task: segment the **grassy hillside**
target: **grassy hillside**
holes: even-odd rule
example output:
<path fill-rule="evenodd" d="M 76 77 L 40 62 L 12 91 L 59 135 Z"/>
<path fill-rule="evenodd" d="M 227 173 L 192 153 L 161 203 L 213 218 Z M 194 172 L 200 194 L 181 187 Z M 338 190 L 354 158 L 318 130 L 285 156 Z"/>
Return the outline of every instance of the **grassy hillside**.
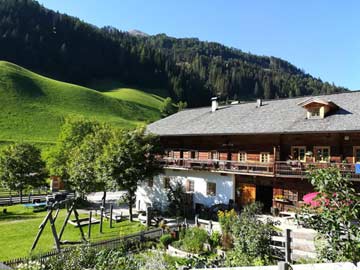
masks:
<path fill-rule="evenodd" d="M 103 93 L 81 86 L 66 83 L 47 78 L 8 62 L 0 61 L 0 142 L 17 141 L 30 141 L 38 143 L 48 143 L 55 140 L 64 117 L 71 115 L 77 115 L 108 122 L 118 127 L 134 127 L 141 123 L 154 121 L 160 117 L 159 107 L 163 100 L 158 96 L 135 89 L 119 89 Z"/>

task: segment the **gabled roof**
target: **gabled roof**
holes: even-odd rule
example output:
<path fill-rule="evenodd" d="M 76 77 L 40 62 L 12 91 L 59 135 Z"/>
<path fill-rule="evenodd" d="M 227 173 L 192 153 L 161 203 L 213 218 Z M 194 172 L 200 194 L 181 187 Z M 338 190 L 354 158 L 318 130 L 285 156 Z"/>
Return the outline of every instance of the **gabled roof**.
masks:
<path fill-rule="evenodd" d="M 188 109 L 177 113 L 153 123 L 148 126 L 148 131 L 163 136 L 217 135 L 244 134 L 298 133 L 313 132 L 333 132 L 360 131 L 360 92 L 347 92 L 345 93 L 313 97 L 311 100 L 321 100 L 330 101 L 340 107 L 323 119 L 307 119 L 305 110 L 298 104 L 309 102 L 309 97 L 264 101 L 262 106 L 258 108 L 256 102 L 242 103 L 235 105 L 231 105 L 220 107 L 216 112 L 211 112 L 211 108 L 207 107 L 194 109 Z"/>
<path fill-rule="evenodd" d="M 331 100 L 327 100 L 316 97 L 312 97 L 308 99 L 297 104 L 300 106 L 304 108 L 308 107 L 314 104 L 317 104 L 323 106 L 327 106 L 331 108 L 338 108 L 338 106 L 333 102 Z"/>

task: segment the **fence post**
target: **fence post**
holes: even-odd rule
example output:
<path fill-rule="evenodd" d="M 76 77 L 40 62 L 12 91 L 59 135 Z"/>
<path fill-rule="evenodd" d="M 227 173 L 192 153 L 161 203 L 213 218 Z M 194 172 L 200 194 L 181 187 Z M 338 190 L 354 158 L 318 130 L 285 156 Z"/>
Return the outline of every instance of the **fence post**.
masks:
<path fill-rule="evenodd" d="M 88 239 L 92 238 L 91 237 L 91 232 L 92 218 L 92 211 L 89 212 L 89 216 L 88 231 Z"/>
<path fill-rule="evenodd" d="M 153 209 L 151 207 L 147 207 L 146 210 L 146 226 L 149 227 L 151 226 L 152 212 L 151 210 Z"/>
<path fill-rule="evenodd" d="M 291 231 L 290 229 L 286 229 L 285 232 L 285 262 L 287 263 L 291 263 Z"/>
<path fill-rule="evenodd" d="M 112 228 L 112 224 L 113 212 L 113 204 L 111 204 L 110 207 L 110 228 Z"/>
<path fill-rule="evenodd" d="M 102 205 L 100 208 L 101 209 L 100 212 L 100 227 L 99 225 L 100 233 L 104 232 L 103 231 L 103 222 L 104 208 Z"/>
<path fill-rule="evenodd" d="M 209 222 L 209 232 L 212 233 L 213 226 L 212 221 L 211 219 Z"/>
<path fill-rule="evenodd" d="M 289 269 L 289 264 L 286 262 L 280 261 L 282 262 L 278 262 L 278 270 L 289 270 L 290 268 Z"/>
<path fill-rule="evenodd" d="M 195 226 L 198 227 L 199 225 L 198 218 L 198 214 L 196 214 L 195 217 Z"/>

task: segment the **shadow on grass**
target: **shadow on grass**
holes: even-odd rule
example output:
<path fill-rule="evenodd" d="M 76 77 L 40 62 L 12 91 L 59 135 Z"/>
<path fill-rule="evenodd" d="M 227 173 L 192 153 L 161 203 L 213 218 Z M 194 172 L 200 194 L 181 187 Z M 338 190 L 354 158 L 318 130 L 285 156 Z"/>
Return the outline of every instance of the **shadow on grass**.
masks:
<path fill-rule="evenodd" d="M 32 219 L 37 217 L 37 215 L 35 213 L 31 212 L 15 213 L 11 212 L 6 212 L 8 213 L 0 213 L 0 221 L 10 221 L 15 220 L 13 221 L 21 220 Z"/>

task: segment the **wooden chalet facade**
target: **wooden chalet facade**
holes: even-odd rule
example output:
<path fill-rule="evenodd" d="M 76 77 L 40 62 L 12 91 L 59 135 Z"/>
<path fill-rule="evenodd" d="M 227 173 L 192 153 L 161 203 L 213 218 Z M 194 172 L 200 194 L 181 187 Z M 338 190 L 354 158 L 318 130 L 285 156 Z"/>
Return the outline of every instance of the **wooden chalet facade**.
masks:
<path fill-rule="evenodd" d="M 266 211 L 275 206 L 282 211 L 292 210 L 302 204 L 302 196 L 314 190 L 307 178 L 308 170 L 314 168 L 336 167 L 360 189 L 360 175 L 355 173 L 355 164 L 360 161 L 360 92 L 349 93 L 309 98 L 302 98 L 232 105 L 220 108 L 213 102 L 212 109 L 206 108 L 190 110 L 186 113 L 181 112 L 148 126 L 150 131 L 161 136 L 161 141 L 167 153 L 161 159 L 164 165 L 166 178 L 181 179 L 187 191 L 199 194 L 196 202 L 229 203 L 225 200 L 232 200 L 240 206 L 255 201 L 263 201 Z M 223 196 L 218 189 L 222 182 L 208 179 L 213 178 L 229 177 L 227 186 L 232 186 L 224 191 L 229 195 Z M 209 182 L 213 193 L 208 192 L 209 187 L 196 189 L 196 179 L 201 179 L 205 184 Z M 245 123 L 237 129 L 228 131 L 228 125 L 241 125 L 243 121 L 254 121 Z M 207 199 L 215 194 L 217 199 L 213 201 Z M 199 128 L 188 126 L 200 124 Z M 174 120 L 179 125 L 171 125 Z M 192 174 L 197 176 L 192 180 Z M 237 115 L 241 120 L 236 119 Z"/>

